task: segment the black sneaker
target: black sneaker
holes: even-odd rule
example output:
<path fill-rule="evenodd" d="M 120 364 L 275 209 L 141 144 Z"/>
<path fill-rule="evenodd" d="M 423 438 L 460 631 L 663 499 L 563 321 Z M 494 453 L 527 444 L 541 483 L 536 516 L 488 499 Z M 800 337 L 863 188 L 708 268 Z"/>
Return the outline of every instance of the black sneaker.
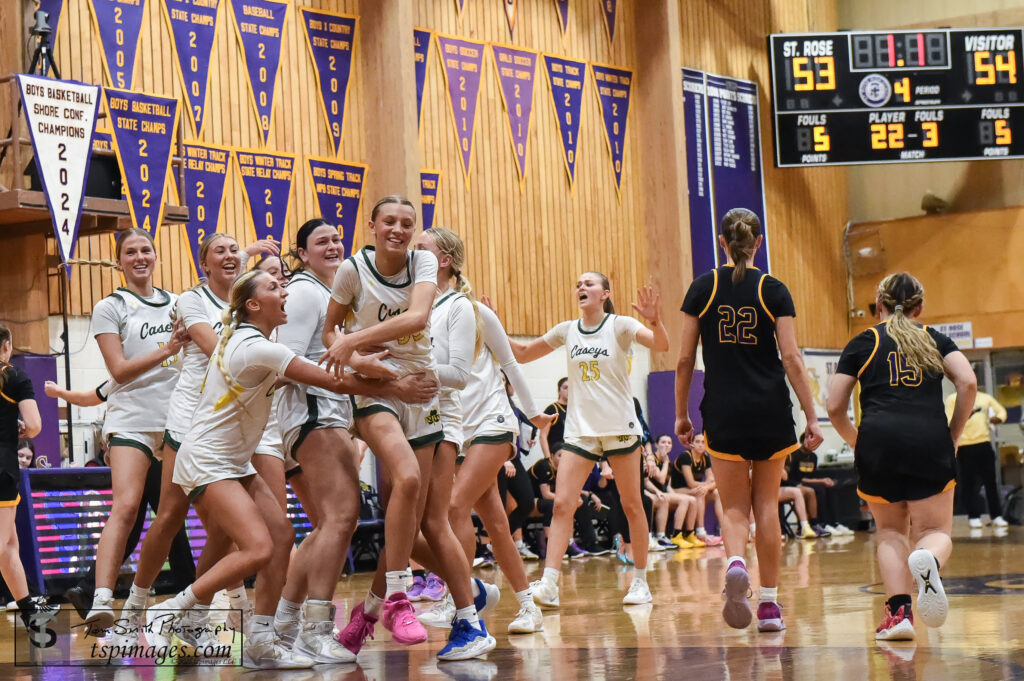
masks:
<path fill-rule="evenodd" d="M 816 525 L 812 525 L 812 528 L 818 537 L 826 537 L 831 536 L 831 532 L 827 530 L 819 524 L 814 524 Z"/>
<path fill-rule="evenodd" d="M 63 596 L 65 600 L 72 604 L 82 621 L 86 619 L 91 608 L 93 599 L 92 595 L 87 593 L 81 586 L 74 586 L 64 592 Z"/>
<path fill-rule="evenodd" d="M 45 597 L 37 596 L 32 599 L 32 603 L 31 608 L 19 611 L 19 615 L 26 628 L 32 634 L 38 634 L 45 631 L 45 625 L 55 619 L 60 609 L 58 605 L 48 603 Z"/>

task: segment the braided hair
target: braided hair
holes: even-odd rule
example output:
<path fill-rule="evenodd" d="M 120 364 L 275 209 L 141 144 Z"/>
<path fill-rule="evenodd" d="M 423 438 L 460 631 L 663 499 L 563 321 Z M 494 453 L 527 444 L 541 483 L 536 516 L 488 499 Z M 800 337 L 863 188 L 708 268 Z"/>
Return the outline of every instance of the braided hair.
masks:
<path fill-rule="evenodd" d="M 924 373 L 940 376 L 943 372 L 943 362 L 934 340 L 926 330 L 911 321 L 909 316 L 923 304 L 924 290 L 919 281 L 907 272 L 901 272 L 886 276 L 880 283 L 877 290 L 877 296 L 879 301 L 891 315 L 887 323 L 887 333 L 896 343 L 898 351 L 903 355 L 910 366 Z"/>
<path fill-rule="evenodd" d="M 464 243 L 456 233 L 443 227 L 434 227 L 426 233 L 432 237 L 440 252 L 451 257 L 450 276 L 455 278 L 457 291 L 465 296 L 473 304 L 476 328 L 476 340 L 474 348 L 474 358 L 478 355 L 483 346 L 483 321 L 479 311 L 479 304 L 470 284 L 461 271 L 465 265 L 466 251 Z"/>
<path fill-rule="evenodd" d="M 762 236 L 762 230 L 760 221 L 756 214 L 746 208 L 733 208 L 723 216 L 721 223 L 721 233 L 726 242 L 728 253 L 734 264 L 732 279 L 733 283 L 739 283 L 744 279 L 748 265 L 753 258 L 758 237 Z"/>
<path fill-rule="evenodd" d="M 250 270 L 236 280 L 231 289 L 229 306 L 223 311 L 222 316 L 223 327 L 220 333 L 220 338 L 214 353 L 217 369 L 223 377 L 228 387 L 228 392 L 219 398 L 214 407 L 215 411 L 226 406 L 236 399 L 244 392 L 245 388 L 234 380 L 229 371 L 225 361 L 224 353 L 227 343 L 240 324 L 248 319 L 246 304 L 253 296 L 262 278 L 272 276 L 261 270 Z"/>

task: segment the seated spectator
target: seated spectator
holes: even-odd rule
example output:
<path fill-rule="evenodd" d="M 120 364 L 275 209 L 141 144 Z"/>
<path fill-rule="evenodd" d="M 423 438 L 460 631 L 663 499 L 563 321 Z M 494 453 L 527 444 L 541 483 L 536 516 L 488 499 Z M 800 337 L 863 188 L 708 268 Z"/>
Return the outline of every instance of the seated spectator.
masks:
<path fill-rule="evenodd" d="M 807 508 L 804 493 L 795 485 L 789 483 L 787 477 L 787 470 L 783 468 L 781 485 L 778 493 L 779 503 L 790 501 L 794 503 L 795 511 L 797 515 L 800 527 L 799 537 L 807 539 L 814 539 L 824 535 L 818 533 L 811 525 L 809 521 Z M 813 492 L 810 497 L 813 498 Z"/>
<path fill-rule="evenodd" d="M 20 469 L 35 468 L 35 449 L 32 440 L 27 438 L 21 438 L 18 442 L 18 448 L 17 452 Z"/>
<path fill-rule="evenodd" d="M 697 503 L 694 497 L 670 490 L 667 483 L 667 458 L 664 468 L 658 465 L 656 454 L 645 456 L 646 471 L 647 475 L 644 481 L 644 493 L 653 502 L 654 520 L 651 526 L 653 544 L 649 549 L 656 550 L 691 548 L 705 545 L 695 535 L 694 528 L 697 521 Z M 666 532 L 669 515 L 672 511 L 672 530 L 670 535 L 666 537 Z"/>
<path fill-rule="evenodd" d="M 695 499 L 697 507 L 695 536 L 708 545 L 717 545 L 721 543 L 721 538 L 707 533 L 704 524 L 707 502 L 711 498 L 719 524 L 723 518 L 723 511 L 713 472 L 706 451 L 704 435 L 699 433 L 693 437 L 690 451 L 684 451 L 670 465 L 668 459 L 672 446 L 672 439 L 669 434 L 660 435 L 655 455 L 659 457 L 659 476 L 663 476 L 667 481 L 668 489 L 675 493 L 690 495 Z"/>
<path fill-rule="evenodd" d="M 534 484 L 537 508 L 543 519 L 545 544 L 553 514 L 557 469 L 562 450 L 562 442 L 550 443 L 551 457 L 539 460 L 530 469 L 531 480 Z M 601 507 L 599 498 L 592 492 L 584 490 L 580 495 L 575 516 L 577 537 L 582 533 L 588 539 L 592 536 L 596 543 L 596 536 L 593 529 L 594 511 Z M 568 545 L 566 556 L 570 558 L 590 555 L 591 551 L 585 549 L 575 540 Z"/>

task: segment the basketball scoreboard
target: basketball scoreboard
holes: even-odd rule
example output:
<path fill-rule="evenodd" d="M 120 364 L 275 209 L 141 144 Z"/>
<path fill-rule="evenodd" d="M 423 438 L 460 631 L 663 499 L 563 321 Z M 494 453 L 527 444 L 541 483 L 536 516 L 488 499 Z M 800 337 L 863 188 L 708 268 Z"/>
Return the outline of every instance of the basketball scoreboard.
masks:
<path fill-rule="evenodd" d="M 1024 156 L 1024 70 L 1021 53 L 1024 29 L 1018 28 L 970 30 L 939 29 L 878 32 L 854 32 L 811 34 L 774 34 L 770 36 L 775 147 L 775 162 L 778 167 L 1007 158 Z"/>

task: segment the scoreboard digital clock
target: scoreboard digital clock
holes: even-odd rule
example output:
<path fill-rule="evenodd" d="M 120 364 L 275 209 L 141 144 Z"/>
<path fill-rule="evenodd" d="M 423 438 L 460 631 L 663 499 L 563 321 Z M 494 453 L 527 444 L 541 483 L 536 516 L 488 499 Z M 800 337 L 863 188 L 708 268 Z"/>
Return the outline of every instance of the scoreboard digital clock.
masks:
<path fill-rule="evenodd" d="M 812 34 L 773 34 L 770 38 L 776 165 L 780 167 L 1024 157 L 1024 66 L 1021 55 L 1024 28 L 965 30 L 922 30 Z"/>

